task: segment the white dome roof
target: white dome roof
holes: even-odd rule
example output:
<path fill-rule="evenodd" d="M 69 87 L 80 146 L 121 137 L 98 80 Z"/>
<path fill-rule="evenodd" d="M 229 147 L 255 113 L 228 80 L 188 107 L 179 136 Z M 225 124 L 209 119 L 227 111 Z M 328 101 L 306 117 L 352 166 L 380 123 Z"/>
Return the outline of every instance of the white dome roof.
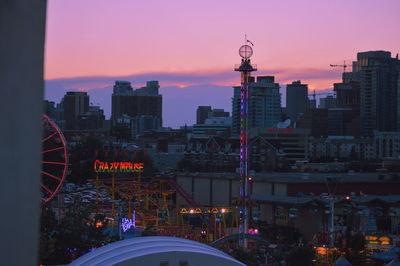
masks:
<path fill-rule="evenodd" d="M 173 252 L 175 253 L 175 257 L 179 256 L 179 252 L 188 253 L 194 253 L 201 255 L 211 256 L 217 259 L 225 261 L 231 265 L 245 265 L 221 251 L 210 246 L 190 240 L 175 237 L 153 236 L 148 237 L 136 237 L 112 243 L 97 249 L 84 255 L 71 263 L 70 265 L 112 265 L 129 261 L 134 262 L 135 259 L 143 256 L 154 255 L 162 253 Z M 191 261 L 188 265 L 194 265 Z"/>

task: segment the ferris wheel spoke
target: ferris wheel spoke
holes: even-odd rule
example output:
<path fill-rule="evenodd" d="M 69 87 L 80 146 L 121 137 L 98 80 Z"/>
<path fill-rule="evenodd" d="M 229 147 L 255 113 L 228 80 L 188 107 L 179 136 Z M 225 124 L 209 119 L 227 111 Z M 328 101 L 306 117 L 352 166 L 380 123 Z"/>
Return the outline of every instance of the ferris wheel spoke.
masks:
<path fill-rule="evenodd" d="M 42 151 L 41 153 L 43 157 L 41 162 L 42 166 L 41 173 L 41 177 L 42 181 L 40 185 L 42 193 L 42 201 L 45 203 L 52 199 L 59 189 L 64 179 L 68 165 L 66 141 L 65 141 L 61 131 L 55 123 L 51 121 L 51 119 L 45 115 L 42 115 L 42 124 L 43 136 L 41 140 L 42 147 Z M 47 158 L 46 159 L 47 153 L 54 156 Z M 62 173 L 59 172 L 60 168 L 62 168 Z"/>
<path fill-rule="evenodd" d="M 62 179 L 53 175 L 51 175 L 51 174 L 44 171 L 41 171 L 41 173 L 53 178 L 59 181 L 62 181 Z"/>
<path fill-rule="evenodd" d="M 45 153 L 58 150 L 66 148 L 64 146 L 60 146 L 60 147 L 55 148 L 43 151 L 42 150 L 42 154 Z"/>
<path fill-rule="evenodd" d="M 53 132 L 53 133 L 46 137 L 47 138 L 42 139 L 42 142 L 44 142 L 52 137 L 57 134 L 57 132 Z"/>
<path fill-rule="evenodd" d="M 43 161 L 41 161 L 41 163 L 48 164 L 53 164 L 62 165 L 66 165 L 66 163 L 58 162 Z"/>
<path fill-rule="evenodd" d="M 39 185 L 43 188 L 51 195 L 54 193 L 48 188 L 42 184 Z"/>

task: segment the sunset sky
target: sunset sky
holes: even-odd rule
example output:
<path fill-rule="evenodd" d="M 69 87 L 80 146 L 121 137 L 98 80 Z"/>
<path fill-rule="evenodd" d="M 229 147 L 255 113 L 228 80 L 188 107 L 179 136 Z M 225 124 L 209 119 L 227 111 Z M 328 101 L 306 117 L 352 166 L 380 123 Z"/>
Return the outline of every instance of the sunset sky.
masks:
<path fill-rule="evenodd" d="M 168 91 L 161 92 L 175 98 L 184 93 L 183 87 L 196 87 L 201 85 L 230 86 L 239 83 L 239 74 L 233 71 L 234 64 L 240 63 L 238 48 L 243 44 L 245 33 L 255 46 L 252 60 L 258 67 L 257 75 L 275 75 L 277 82 L 283 85 L 298 79 L 308 84 L 310 90 L 331 88 L 333 82 L 339 82 L 342 69 L 331 69 L 328 64 L 338 64 L 355 60 L 357 52 L 371 50 L 390 50 L 393 57 L 400 51 L 400 36 L 398 32 L 400 21 L 400 1 L 396 0 L 292 0 L 254 0 L 250 1 L 222 0 L 149 0 L 143 1 L 119 0 L 48 0 L 48 9 L 45 60 L 45 79 L 65 90 L 73 89 L 90 91 L 101 88 L 110 88 L 115 79 L 123 78 L 131 81 L 135 87 L 143 86 L 145 80 L 159 80 L 162 87 L 170 87 Z M 165 121 L 174 126 L 189 121 L 166 117 Z M 232 91 L 225 95 L 221 108 L 228 108 Z M 210 94 L 196 95 L 201 99 L 201 104 L 206 104 Z M 47 98 L 57 88 L 46 84 Z"/>

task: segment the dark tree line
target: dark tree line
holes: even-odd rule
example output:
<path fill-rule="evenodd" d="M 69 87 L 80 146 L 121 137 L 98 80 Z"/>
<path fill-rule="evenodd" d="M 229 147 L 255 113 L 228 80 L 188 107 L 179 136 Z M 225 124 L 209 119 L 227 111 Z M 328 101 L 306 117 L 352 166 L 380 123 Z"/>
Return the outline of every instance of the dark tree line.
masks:
<path fill-rule="evenodd" d="M 104 216 L 95 214 L 93 206 L 84 204 L 78 199 L 68 206 L 67 206 L 65 214 L 62 219 L 57 219 L 51 207 L 43 207 L 41 215 L 40 253 L 40 263 L 47 265 L 66 264 L 88 252 L 93 249 L 118 240 L 105 232 L 104 228 L 106 228 L 107 222 Z M 97 227 L 96 223 L 102 223 L 103 227 Z"/>

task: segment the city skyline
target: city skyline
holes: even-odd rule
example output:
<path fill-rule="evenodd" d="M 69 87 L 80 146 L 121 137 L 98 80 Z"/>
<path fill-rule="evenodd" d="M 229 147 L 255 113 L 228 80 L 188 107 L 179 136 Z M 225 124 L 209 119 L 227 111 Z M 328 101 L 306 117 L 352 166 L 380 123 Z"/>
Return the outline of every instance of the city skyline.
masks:
<path fill-rule="evenodd" d="M 152 0 L 145 1 L 109 0 L 15 0 L 0 4 L 0 32 L 6 41 L 0 43 L 2 98 L 0 117 L 3 124 L 0 155 L 4 165 L 2 189 L 2 212 L 7 214 L 1 222 L 2 265 L 78 265 L 82 264 L 207 265 L 390 265 L 400 261 L 400 233 L 400 69 L 398 29 L 400 0 L 307 0 L 253 1 L 223 0 L 218 1 Z"/>
<path fill-rule="evenodd" d="M 256 75 L 274 75 L 284 91 L 286 85 L 297 79 L 309 85 L 309 91 L 332 88 L 334 82 L 340 82 L 342 68 L 330 68 L 328 64 L 342 64 L 344 60 L 353 61 L 357 52 L 375 50 L 391 51 L 395 57 L 400 38 L 390 31 L 398 24 L 399 19 L 394 12 L 400 3 L 388 0 L 385 5 L 377 5 L 375 1 L 337 1 L 333 3 L 322 3 L 318 1 L 284 1 L 277 3 L 253 2 L 248 15 L 252 17 L 248 23 L 242 23 L 239 18 L 244 11 L 238 3 L 220 1 L 212 4 L 206 1 L 190 5 L 179 1 L 165 3 L 158 1 L 149 1 L 145 3 L 134 3 L 127 1 L 119 1 L 108 4 L 104 1 L 71 1 L 50 1 L 48 8 L 47 33 L 45 59 L 46 99 L 59 101 L 60 97 L 51 97 L 55 90 L 67 90 L 100 91 L 97 102 L 108 102 L 104 95 L 107 90 L 110 95 L 113 82 L 121 79 L 131 81 L 134 87 L 140 87 L 148 80 L 159 80 L 166 105 L 165 125 L 174 127 L 195 121 L 194 111 L 188 111 L 192 116 L 178 118 L 172 108 L 176 103 L 185 101 L 187 106 L 210 105 L 216 108 L 228 109 L 233 94 L 232 87 L 239 84 L 239 77 L 232 67 L 240 61 L 237 50 L 244 41 L 244 33 L 255 44 L 253 62 L 259 66 Z M 208 97 L 212 91 L 218 91 L 218 98 Z M 168 107 L 168 98 L 177 100 Z M 204 88 L 204 93 L 193 91 Z M 101 104 L 107 113 L 107 106 Z"/>

